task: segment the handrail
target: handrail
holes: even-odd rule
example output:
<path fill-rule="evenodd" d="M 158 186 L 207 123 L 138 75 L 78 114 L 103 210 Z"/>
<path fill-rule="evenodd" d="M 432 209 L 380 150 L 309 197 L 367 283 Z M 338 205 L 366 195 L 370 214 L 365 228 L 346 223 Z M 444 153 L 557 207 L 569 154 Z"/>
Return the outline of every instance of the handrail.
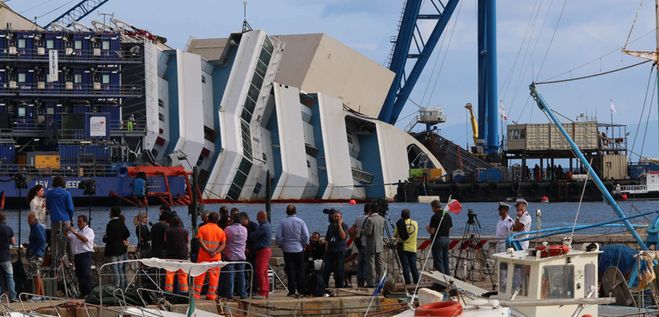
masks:
<path fill-rule="evenodd" d="M 93 61 L 110 61 L 114 62 L 121 61 L 128 61 L 141 62 L 143 55 L 141 51 L 119 50 L 104 50 L 99 48 L 85 49 L 75 49 L 71 47 L 61 48 L 51 48 L 39 47 L 35 49 L 19 48 L 11 45 L 11 52 L 8 46 L 0 51 L 0 59 L 32 59 L 32 60 L 48 62 L 49 58 L 49 51 L 54 50 L 58 51 L 58 62 Z"/>

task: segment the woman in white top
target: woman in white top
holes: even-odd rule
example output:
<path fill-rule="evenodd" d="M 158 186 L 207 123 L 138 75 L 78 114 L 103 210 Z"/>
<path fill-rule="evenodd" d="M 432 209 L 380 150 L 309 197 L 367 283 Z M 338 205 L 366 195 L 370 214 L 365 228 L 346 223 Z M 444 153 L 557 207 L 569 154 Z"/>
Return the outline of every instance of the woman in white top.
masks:
<path fill-rule="evenodd" d="M 45 197 L 45 188 L 41 185 L 37 184 L 29 190 L 27 198 L 30 205 L 30 211 L 35 213 L 40 224 L 42 224 L 46 229 L 50 229 L 50 224 L 48 220 L 48 214 L 45 205 L 46 200 Z"/>

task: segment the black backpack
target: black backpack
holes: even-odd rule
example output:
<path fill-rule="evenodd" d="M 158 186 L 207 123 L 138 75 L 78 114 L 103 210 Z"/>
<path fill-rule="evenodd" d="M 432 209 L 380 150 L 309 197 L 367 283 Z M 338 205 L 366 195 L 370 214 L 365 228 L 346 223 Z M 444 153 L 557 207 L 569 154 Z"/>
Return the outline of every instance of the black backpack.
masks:
<path fill-rule="evenodd" d="M 396 224 L 397 232 L 398 236 L 400 241 L 406 241 L 408 238 L 409 240 L 409 234 L 407 230 L 407 226 L 404 219 L 399 219 Z"/>

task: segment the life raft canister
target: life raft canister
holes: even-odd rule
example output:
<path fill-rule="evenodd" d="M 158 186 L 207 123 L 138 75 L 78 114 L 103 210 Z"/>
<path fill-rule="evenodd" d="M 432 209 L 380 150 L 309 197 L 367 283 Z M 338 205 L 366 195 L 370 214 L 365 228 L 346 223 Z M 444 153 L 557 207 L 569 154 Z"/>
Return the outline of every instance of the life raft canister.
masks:
<path fill-rule="evenodd" d="M 539 246 L 534 249 L 541 254 L 541 258 L 545 258 L 551 256 L 556 256 L 566 254 L 570 251 L 570 247 L 566 245 L 554 245 L 546 246 L 542 245 L 544 246 Z"/>
<path fill-rule="evenodd" d="M 443 301 L 420 306 L 416 308 L 415 312 L 415 316 L 427 316 L 450 317 L 456 317 L 461 315 L 463 310 L 462 306 L 459 302 L 455 301 Z"/>

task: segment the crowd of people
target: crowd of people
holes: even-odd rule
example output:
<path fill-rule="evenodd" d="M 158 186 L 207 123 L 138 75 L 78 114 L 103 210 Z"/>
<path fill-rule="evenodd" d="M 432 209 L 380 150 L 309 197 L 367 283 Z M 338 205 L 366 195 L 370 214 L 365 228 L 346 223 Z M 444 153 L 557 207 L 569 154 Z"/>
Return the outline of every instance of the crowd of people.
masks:
<path fill-rule="evenodd" d="M 178 293 L 192 293 L 196 299 L 205 294 L 207 299 L 246 297 L 250 288 L 258 298 L 268 298 L 270 289 L 268 273 L 273 235 L 277 246 L 282 249 L 289 296 L 323 295 L 333 275 L 334 287 L 341 288 L 352 285 L 351 276 L 346 270 L 346 263 L 354 258 L 356 265 L 354 269 L 359 287 L 376 287 L 383 281 L 386 270 L 385 257 L 388 241 L 397 241 L 395 251 L 398 256 L 405 284 L 418 284 L 420 276 L 417 264 L 419 225 L 411 216 L 410 210 L 403 209 L 393 229 L 393 240 L 388 239 L 387 221 L 376 203 L 366 203 L 363 210 L 351 226 L 345 223 L 342 212 L 334 209 L 325 210 L 330 220 L 323 240 L 319 232 L 310 233 L 304 220 L 298 217 L 295 205 L 287 205 L 285 218 L 273 229 L 265 212 L 257 212 L 256 221 L 250 220 L 248 214 L 235 208 L 221 207 L 218 212 L 207 212 L 201 215 L 202 223 L 196 228 L 186 229 L 177 213 L 166 205 L 161 206 L 157 224 L 151 224 L 146 213 L 140 212 L 134 219 L 134 232 L 130 231 L 119 206 L 109 208 L 109 219 L 103 237 L 105 262 L 112 262 L 110 280 L 115 287 L 126 288 L 128 284 L 126 262 L 128 255 L 129 238 L 133 233 L 137 239 L 135 257 L 149 257 L 197 262 L 229 262 L 222 269 L 214 268 L 194 278 L 193 286 L 188 285 L 188 276 L 184 270 L 163 272 L 164 279 L 160 286 L 164 291 Z M 30 211 L 26 220 L 30 226 L 29 243 L 26 248 L 27 272 L 32 279 L 35 294 L 44 295 L 44 288 L 40 272 L 44 265 L 57 270 L 65 257 L 72 256 L 80 294 L 83 298 L 94 289 L 96 280 L 93 276 L 95 234 L 86 215 L 74 215 L 74 207 L 71 195 L 65 188 L 64 179 L 58 176 L 53 179 L 53 189 L 47 192 L 41 185 L 34 186 L 28 193 Z M 449 276 L 449 237 L 453 224 L 451 215 L 443 209 L 439 200 L 430 203 L 433 214 L 425 230 L 430 234 L 433 269 Z M 515 221 L 508 215 L 509 205 L 500 202 L 498 209 L 500 218 L 496 226 L 497 252 L 506 251 L 506 238 L 513 232 L 530 231 L 531 218 L 527 211 L 528 203 L 523 198 L 515 201 L 516 215 Z M 13 229 L 5 223 L 6 215 L 0 211 L 0 267 L 4 283 L 0 284 L 12 300 L 16 300 L 16 295 L 9 247 L 16 244 Z M 528 242 L 520 242 L 523 249 L 528 248 Z M 78 226 L 71 225 L 74 218 Z"/>

